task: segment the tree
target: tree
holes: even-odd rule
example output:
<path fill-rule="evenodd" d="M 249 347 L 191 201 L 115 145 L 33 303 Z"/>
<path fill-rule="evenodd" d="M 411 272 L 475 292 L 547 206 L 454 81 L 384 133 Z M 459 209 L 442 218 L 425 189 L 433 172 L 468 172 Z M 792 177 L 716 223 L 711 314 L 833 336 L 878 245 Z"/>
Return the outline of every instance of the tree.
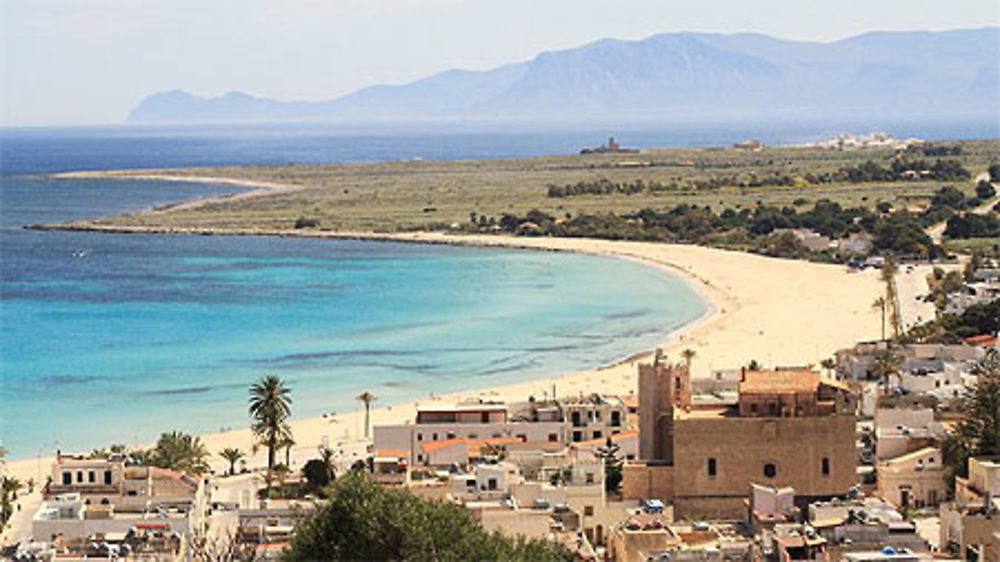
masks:
<path fill-rule="evenodd" d="M 537 560 L 541 562 L 573 559 L 570 552 L 560 545 L 541 540 L 513 539 L 485 531 L 464 508 L 447 502 L 423 500 L 403 489 L 388 489 L 377 486 L 363 474 L 349 474 L 340 478 L 330 489 L 329 500 L 298 524 L 291 545 L 285 553 L 285 560 L 389 560 L 412 561 L 432 560 L 447 561 L 478 560 Z"/>
<path fill-rule="evenodd" d="M 887 302 L 884 297 L 878 297 L 872 304 L 872 309 L 877 310 L 881 312 L 881 340 L 886 341 L 886 312 Z"/>
<path fill-rule="evenodd" d="M 875 355 L 873 367 L 874 373 L 882 383 L 885 389 L 888 390 L 890 379 L 893 375 L 898 374 L 902 361 L 900 357 L 890 349 L 884 351 Z"/>
<path fill-rule="evenodd" d="M 820 362 L 820 366 L 827 371 L 832 371 L 836 368 L 837 364 L 835 358 L 825 358 Z"/>
<path fill-rule="evenodd" d="M 964 416 L 951 433 L 945 443 L 945 459 L 948 464 L 951 475 L 967 476 L 967 462 L 969 458 L 980 456 L 994 456 L 1000 454 L 1000 353 L 991 349 L 976 367 L 977 381 L 962 400 L 961 409 Z"/>
<path fill-rule="evenodd" d="M 1000 163 L 990 165 L 988 169 L 988 173 L 990 177 L 990 181 L 994 183 L 1000 183 Z"/>
<path fill-rule="evenodd" d="M 284 435 L 279 445 L 279 448 L 283 448 L 285 451 L 286 460 L 285 465 L 290 468 L 291 467 L 290 460 L 290 452 L 292 448 L 296 443 L 290 432 L 289 434 Z"/>
<path fill-rule="evenodd" d="M 365 410 L 365 417 L 364 434 L 365 438 L 369 438 L 370 430 L 370 412 L 372 403 L 377 400 L 377 396 L 367 391 L 365 391 L 355 398 L 363 403 Z"/>
<path fill-rule="evenodd" d="M 229 475 L 235 475 L 235 464 L 240 460 L 246 456 L 239 448 L 227 448 L 222 450 L 219 454 L 224 459 L 229 462 Z"/>
<path fill-rule="evenodd" d="M 687 371 L 690 372 L 692 361 L 697 354 L 693 349 L 687 348 L 681 352 L 682 359 L 684 359 Z"/>
<path fill-rule="evenodd" d="M 605 446 L 598 449 L 598 455 L 604 460 L 605 474 L 605 491 L 609 493 L 617 493 L 620 488 L 622 480 L 622 470 L 623 462 L 619 455 L 621 447 L 608 436 Z"/>
<path fill-rule="evenodd" d="M 986 181 L 980 181 L 976 187 L 976 197 L 982 200 L 987 200 L 993 198 L 996 194 L 996 190 L 990 182 Z"/>
<path fill-rule="evenodd" d="M 310 459 L 304 466 L 302 470 L 303 475 L 306 479 L 308 487 L 313 491 L 317 491 L 329 485 L 335 478 L 335 472 L 332 463 L 322 458 Z"/>
<path fill-rule="evenodd" d="M 145 464 L 186 473 L 192 475 L 200 475 L 209 471 L 207 460 L 209 454 L 205 446 L 198 437 L 178 431 L 171 431 L 160 436 L 155 447 L 151 450 L 145 460 Z"/>
<path fill-rule="evenodd" d="M 22 486 L 21 482 L 17 478 L 4 476 L 0 478 L 0 530 L 13 513 L 13 502 L 16 501 L 18 492 Z"/>
<path fill-rule="evenodd" d="M 283 438 L 292 434 L 289 424 L 291 399 L 289 389 L 280 378 L 274 375 L 267 375 L 251 386 L 250 391 L 249 411 L 252 420 L 251 429 L 255 436 L 263 440 L 268 449 L 268 463 L 267 486 L 270 491 L 271 478 L 275 463 L 275 454 Z"/>

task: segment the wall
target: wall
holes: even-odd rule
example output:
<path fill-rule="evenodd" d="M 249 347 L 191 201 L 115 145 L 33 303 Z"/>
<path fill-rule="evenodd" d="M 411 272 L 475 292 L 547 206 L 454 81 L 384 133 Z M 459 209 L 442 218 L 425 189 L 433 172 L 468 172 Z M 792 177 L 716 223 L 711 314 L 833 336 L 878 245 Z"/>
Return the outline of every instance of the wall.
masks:
<path fill-rule="evenodd" d="M 831 496 L 845 493 L 857 482 L 856 465 L 855 421 L 853 416 L 827 416 L 792 418 L 684 418 L 675 420 L 675 455 L 673 488 L 678 517 L 685 517 L 702 509 L 712 513 L 722 510 L 731 515 L 744 511 L 743 500 L 749 497 L 751 482 L 769 486 L 794 488 L 797 496 Z M 768 463 L 774 464 L 777 472 L 773 478 L 764 476 L 764 466 Z M 715 458 L 716 472 L 714 477 L 708 476 L 708 458 Z M 829 475 L 822 474 L 822 458 L 828 459 Z"/>
<path fill-rule="evenodd" d="M 674 496 L 674 467 L 667 465 L 658 465 L 641 462 L 625 463 L 623 467 L 622 496 L 625 500 L 659 499 L 667 504 L 672 503 Z"/>

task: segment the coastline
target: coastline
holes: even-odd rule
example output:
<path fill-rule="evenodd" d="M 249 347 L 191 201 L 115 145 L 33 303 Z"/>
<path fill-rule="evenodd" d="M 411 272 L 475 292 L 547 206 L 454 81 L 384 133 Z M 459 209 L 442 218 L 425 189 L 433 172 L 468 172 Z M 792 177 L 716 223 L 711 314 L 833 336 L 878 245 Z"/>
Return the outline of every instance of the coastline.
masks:
<path fill-rule="evenodd" d="M 706 376 L 712 369 L 737 368 L 754 358 L 766 366 L 815 364 L 840 347 L 877 336 L 879 321 L 870 304 L 883 288 L 875 273 L 849 273 L 837 266 L 771 258 L 696 246 L 565 238 L 529 238 L 494 235 L 457 235 L 428 232 L 399 233 L 265 230 L 259 229 L 163 229 L 143 227 L 121 227 L 84 222 L 42 226 L 38 229 L 83 230 L 128 233 L 159 233 L 201 235 L 250 235 L 291 236 L 511 248 L 593 254 L 631 260 L 683 278 L 707 302 L 706 314 L 671 333 L 661 347 L 671 360 L 680 360 L 679 353 L 684 348 L 694 349 L 693 376 Z M 444 403 L 472 398 L 517 401 L 555 389 L 559 395 L 595 392 L 627 394 L 635 391 L 635 364 L 649 356 L 653 350 L 642 350 L 614 363 L 525 382 L 454 393 L 423 400 L 380 407 L 372 410 L 372 424 L 400 423 L 412 418 L 418 405 L 431 401 Z M 317 447 L 327 436 L 331 443 L 355 439 L 361 432 L 361 411 L 331 417 L 295 420 L 292 425 L 298 445 L 292 449 L 293 466 L 315 456 Z M 88 172 L 56 175 L 67 178 L 119 178 L 230 184 L 258 188 L 236 195 L 199 199 L 178 205 L 204 205 L 237 197 L 255 197 L 279 191 L 295 191 L 297 186 L 145 172 Z M 216 471 L 226 464 L 215 454 L 224 447 L 252 448 L 249 429 L 200 435 L 213 455 L 210 461 Z M 8 461 L 7 470 L 23 479 L 45 480 L 52 457 Z M 265 462 L 265 451 L 249 457 L 248 465 L 255 468 Z"/>

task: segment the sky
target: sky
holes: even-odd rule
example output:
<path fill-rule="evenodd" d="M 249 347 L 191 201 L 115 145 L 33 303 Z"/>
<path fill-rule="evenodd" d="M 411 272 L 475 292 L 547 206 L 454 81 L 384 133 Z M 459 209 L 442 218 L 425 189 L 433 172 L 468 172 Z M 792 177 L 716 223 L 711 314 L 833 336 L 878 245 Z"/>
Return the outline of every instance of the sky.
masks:
<path fill-rule="evenodd" d="M 873 30 L 939 30 L 1000 25 L 1000 2 L 993 0 L 493 0 L 0 0 L 0 126 L 110 124 L 122 122 L 129 110 L 150 93 L 180 88 L 199 95 L 220 95 L 233 90 L 280 99 L 328 100 L 375 83 L 403 83 L 451 68 L 484 69 L 532 58 L 540 52 L 577 46 L 603 38 L 640 39 L 656 33 L 676 31 L 758 32 L 786 39 L 830 41 Z"/>

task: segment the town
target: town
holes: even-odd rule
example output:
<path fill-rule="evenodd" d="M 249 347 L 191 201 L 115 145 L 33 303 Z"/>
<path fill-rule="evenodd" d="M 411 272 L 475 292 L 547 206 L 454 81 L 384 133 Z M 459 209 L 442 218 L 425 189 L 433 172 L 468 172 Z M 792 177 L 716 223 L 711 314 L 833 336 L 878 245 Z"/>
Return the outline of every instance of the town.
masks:
<path fill-rule="evenodd" d="M 226 448 L 215 462 L 197 437 L 177 432 L 164 434 L 153 449 L 110 448 L 80 455 L 58 452 L 43 482 L 3 478 L 6 554 L 15 560 L 116 559 L 269 559 L 294 554 L 296 541 L 321 540 L 312 521 L 347 494 L 404 493 L 407 501 L 461 511 L 481 531 L 542 546 L 555 559 L 635 561 L 840 560 L 1000 560 L 1000 347 L 997 336 L 998 263 L 979 258 L 939 297 L 950 321 L 914 327 L 902 334 L 896 322 L 882 340 L 857 343 L 817 365 L 763 367 L 756 363 L 713 371 L 710 377 L 692 377 L 693 350 L 671 359 L 659 351 L 638 366 L 635 393 L 623 395 L 545 393 L 511 404 L 482 397 L 451 404 L 436 398 L 418 405 L 414 418 L 395 424 L 372 424 L 366 414 L 362 436 L 339 440 L 328 434 L 313 454 L 291 456 L 288 390 L 277 376 L 264 377 L 251 388 L 252 432 L 269 455 L 266 466 L 250 465 L 246 451 Z M 378 397 L 366 392 L 358 397 L 367 411 Z M 894 320 L 893 305 L 875 303 Z"/>

